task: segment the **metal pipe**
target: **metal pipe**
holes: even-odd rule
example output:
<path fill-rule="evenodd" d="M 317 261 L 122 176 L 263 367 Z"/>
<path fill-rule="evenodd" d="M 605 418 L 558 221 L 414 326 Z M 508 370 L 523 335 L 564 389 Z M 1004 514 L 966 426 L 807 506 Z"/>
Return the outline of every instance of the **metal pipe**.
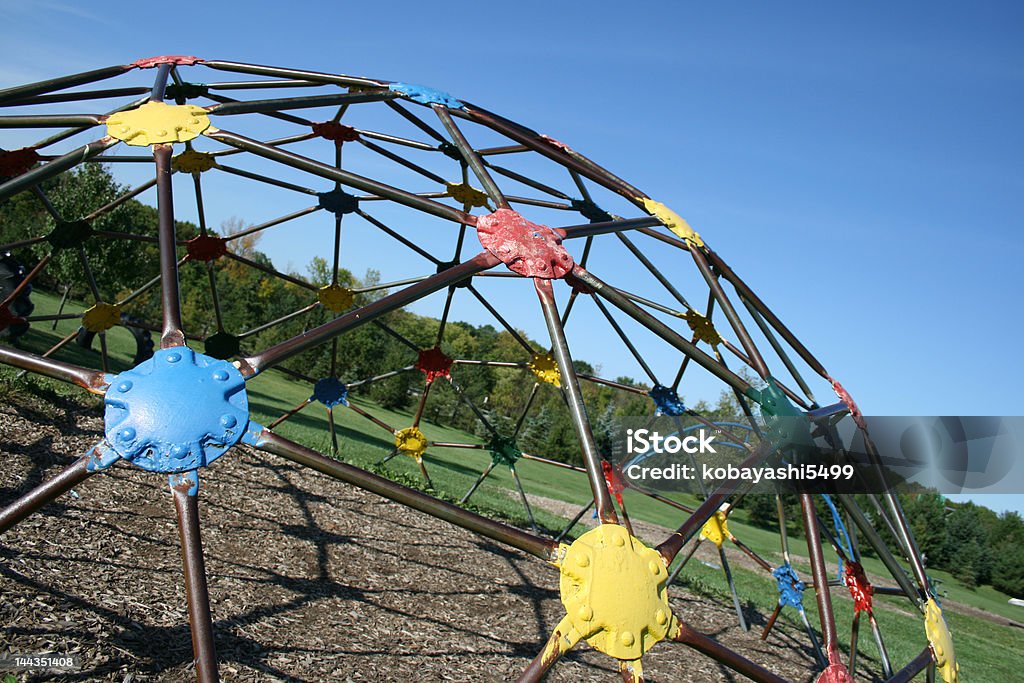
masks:
<path fill-rule="evenodd" d="M 432 108 L 452 138 L 452 140 L 466 162 L 472 170 L 488 195 L 495 203 L 497 208 L 509 208 L 508 203 L 501 190 L 487 171 L 483 161 L 469 143 L 452 118 L 447 108 L 440 105 L 433 105 Z"/>
<path fill-rule="evenodd" d="M 706 655 L 745 676 L 760 683 L 787 683 L 784 679 L 736 653 L 714 639 L 695 630 L 687 624 L 677 619 L 679 626 L 678 633 L 672 638 L 676 642 L 682 643 Z"/>
<path fill-rule="evenodd" d="M 103 395 L 108 384 L 105 378 L 104 373 L 4 346 L 0 346 L 0 363 L 10 365 L 55 379 L 75 384 L 88 390 L 92 393 Z"/>
<path fill-rule="evenodd" d="M 195 667 L 199 683 L 216 683 L 219 679 L 205 567 L 201 541 L 199 512 L 197 495 L 189 495 L 190 480 L 183 478 L 183 483 L 171 486 L 177 515 L 181 548 Z"/>
<path fill-rule="evenodd" d="M 47 480 L 0 510 L 0 534 L 5 532 L 43 506 L 52 501 L 81 483 L 95 473 L 87 468 L 91 457 L 87 455 L 81 457 L 54 477 Z"/>
<path fill-rule="evenodd" d="M 560 320 L 550 280 L 536 278 L 534 282 L 552 344 L 552 352 L 559 368 L 564 386 L 564 391 L 574 428 L 579 439 L 584 461 L 599 517 L 603 523 L 617 524 L 618 520 L 603 474 L 600 455 L 591 428 L 568 346 Z"/>
<path fill-rule="evenodd" d="M 822 547 L 819 527 L 812 496 L 808 494 L 800 494 L 800 499 L 806 535 L 820 623 L 826 651 L 830 662 L 839 655 L 838 641 L 825 561 Z"/>
<path fill-rule="evenodd" d="M 173 209 L 171 174 L 171 158 L 173 151 L 172 146 L 167 144 L 157 144 L 152 146 L 156 168 L 158 215 L 159 254 L 162 297 L 162 331 L 160 344 L 163 349 L 185 345 L 185 336 L 182 328 L 176 246 L 176 236 Z"/>
<path fill-rule="evenodd" d="M 0 90 L 0 103 L 21 99 L 54 91 L 107 79 L 124 73 L 132 69 L 133 65 L 117 65 L 52 79 Z"/>
<path fill-rule="evenodd" d="M 4 200 L 25 189 L 57 175 L 70 168 L 84 162 L 116 144 L 116 139 L 106 137 L 87 144 L 52 160 L 46 164 L 37 166 L 26 172 L 8 180 L 0 185 L 0 201 Z"/>

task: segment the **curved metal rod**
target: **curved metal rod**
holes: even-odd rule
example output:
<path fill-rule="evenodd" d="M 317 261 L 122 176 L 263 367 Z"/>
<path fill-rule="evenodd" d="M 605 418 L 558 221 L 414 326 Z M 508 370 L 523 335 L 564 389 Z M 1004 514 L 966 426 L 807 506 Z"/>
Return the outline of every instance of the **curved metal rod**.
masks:
<path fill-rule="evenodd" d="M 310 449 L 264 429 L 258 439 L 257 447 L 260 449 L 384 497 L 466 529 L 519 549 L 550 562 L 554 560 L 559 546 L 552 541 L 487 518 L 345 463 L 328 458 Z"/>

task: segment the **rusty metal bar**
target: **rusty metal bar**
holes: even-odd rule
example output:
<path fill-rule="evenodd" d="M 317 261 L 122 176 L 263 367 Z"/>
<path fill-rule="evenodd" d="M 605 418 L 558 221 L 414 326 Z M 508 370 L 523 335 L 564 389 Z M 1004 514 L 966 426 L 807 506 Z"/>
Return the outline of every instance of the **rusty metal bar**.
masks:
<path fill-rule="evenodd" d="M 687 624 L 677 619 L 679 626 L 679 633 L 672 638 L 676 642 L 684 644 L 708 656 L 752 680 L 762 683 L 787 683 L 786 680 L 736 653 L 712 638 L 695 630 Z"/>
<path fill-rule="evenodd" d="M 829 661 L 837 660 L 839 653 L 838 639 L 828 579 L 828 573 L 824 557 L 818 520 L 814 506 L 813 498 L 810 494 L 802 493 L 800 499 L 818 610 L 824 645 Z"/>
<path fill-rule="evenodd" d="M 84 481 L 95 473 L 87 468 L 91 457 L 87 455 L 81 457 L 54 477 L 49 479 L 9 504 L 0 511 L 0 533 L 4 533 L 46 504 L 54 500 Z"/>
<path fill-rule="evenodd" d="M 38 166 L 20 175 L 10 179 L 0 185 L 0 201 L 4 200 L 25 189 L 59 174 L 66 170 L 86 161 L 118 143 L 116 139 L 106 137 L 87 144 L 52 160 L 46 164 Z"/>
<path fill-rule="evenodd" d="M 483 161 L 469 143 L 452 118 L 447 108 L 436 104 L 432 108 L 452 138 L 452 140 L 466 162 L 472 170 L 488 195 L 495 203 L 497 208 L 509 208 L 508 202 L 500 189 L 486 169 Z"/>
<path fill-rule="evenodd" d="M 903 668 L 884 683 L 910 683 L 919 673 L 927 668 L 933 661 L 932 655 L 930 647 L 926 647 L 922 652 Z"/>
<path fill-rule="evenodd" d="M 360 137 L 358 141 L 365 147 L 419 174 L 444 186 L 447 181 L 440 176 L 408 160 L 403 157 Z"/>
<path fill-rule="evenodd" d="M 295 338 L 278 344 L 258 354 L 240 361 L 240 370 L 244 376 L 249 377 L 286 359 L 380 316 L 403 306 L 497 264 L 499 260 L 488 252 L 482 252 L 470 260 L 441 272 L 421 282 L 377 300 L 326 323 Z"/>
<path fill-rule="evenodd" d="M 271 432 L 265 430 L 260 436 L 258 448 L 340 480 L 487 537 L 519 549 L 547 561 L 552 561 L 559 547 L 552 541 L 484 517 L 345 463 L 336 461 Z"/>
<path fill-rule="evenodd" d="M 344 86 L 371 87 L 386 87 L 388 82 L 371 79 L 331 74 L 320 72 L 275 67 L 221 60 L 205 60 L 202 65 L 216 70 L 307 81 L 318 83 L 326 83 Z"/>
<path fill-rule="evenodd" d="M 56 379 L 78 385 L 96 394 L 102 395 L 108 385 L 104 373 L 64 362 L 51 359 L 24 351 L 14 349 L 4 346 L 0 346 L 0 362 Z"/>
<path fill-rule="evenodd" d="M 559 316 L 551 282 L 537 278 L 534 282 L 552 344 L 552 352 L 560 371 L 570 414 L 580 444 L 589 482 L 593 493 L 598 515 L 603 523 L 618 523 L 618 518 L 602 470 L 601 459 L 591 428 L 568 346 Z"/>
<path fill-rule="evenodd" d="M 189 495 L 190 483 L 186 478 L 183 483 L 171 486 L 177 515 L 182 554 L 186 593 L 195 666 L 199 683 L 216 683 L 219 679 L 205 567 L 201 541 L 198 499 L 196 494 Z"/>
<path fill-rule="evenodd" d="M 76 115 L 36 115 L 14 116 L 0 116 L 0 128 L 42 128 L 71 126 L 76 127 L 92 127 L 100 124 L 101 120 L 98 115 L 86 114 Z"/>
<path fill-rule="evenodd" d="M 235 115 L 239 114 L 276 112 L 284 110 L 311 108 L 341 104 L 348 104 L 368 102 L 376 102 L 397 97 L 397 93 L 386 91 L 382 91 L 375 93 L 342 93 L 327 95 L 312 95 L 303 97 L 283 98 L 219 103 L 206 108 L 208 113 L 214 115 Z"/>
<path fill-rule="evenodd" d="M 117 65 L 52 79 L 0 90 L 0 103 L 21 99 L 54 91 L 104 80 L 124 73 L 132 69 L 132 65 Z"/>
<path fill-rule="evenodd" d="M 158 211 L 158 225 L 160 269 L 162 297 L 162 330 L 160 344 L 162 349 L 185 345 L 185 336 L 182 328 L 176 246 L 176 234 L 174 220 L 171 175 L 171 158 L 173 151 L 171 144 L 153 144 L 153 152 L 156 168 Z"/>

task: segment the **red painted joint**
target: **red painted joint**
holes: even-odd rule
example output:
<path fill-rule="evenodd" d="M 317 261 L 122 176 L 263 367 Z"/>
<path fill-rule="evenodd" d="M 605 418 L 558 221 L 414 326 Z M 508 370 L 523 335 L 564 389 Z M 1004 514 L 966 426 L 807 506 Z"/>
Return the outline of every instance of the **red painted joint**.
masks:
<path fill-rule="evenodd" d="M 450 377 L 450 369 L 453 363 L 453 359 L 445 354 L 436 346 L 430 349 L 423 349 L 419 351 L 419 355 L 415 368 L 425 373 L 427 378 L 428 383 L 433 381 L 438 377 Z"/>
<path fill-rule="evenodd" d="M 846 562 L 844 566 L 844 582 L 849 590 L 855 606 L 855 613 L 864 612 L 872 615 L 872 597 L 874 589 L 868 580 L 861 564 L 856 562 Z"/>
<path fill-rule="evenodd" d="M 511 209 L 499 209 L 493 213 L 477 218 L 477 233 L 482 246 L 499 259 L 511 270 L 523 276 L 548 279 L 561 278 L 571 271 L 574 265 L 573 258 L 561 244 L 565 233 L 527 220 Z"/>
<path fill-rule="evenodd" d="M 212 261 L 224 256 L 227 252 L 226 241 L 222 238 L 211 235 L 200 235 L 186 242 L 187 254 L 191 260 L 206 262 Z"/>
<path fill-rule="evenodd" d="M 830 651 L 828 656 L 829 660 L 829 666 L 823 670 L 814 683 L 854 683 L 853 679 L 849 673 L 848 669 L 842 664 L 839 653 Z"/>
<path fill-rule="evenodd" d="M 170 55 L 164 55 L 138 60 L 132 63 L 131 66 L 142 69 L 151 68 L 164 64 L 179 65 L 194 65 L 202 62 L 202 59 L 192 56 Z"/>
<path fill-rule="evenodd" d="M 833 389 L 837 396 L 847 407 L 853 420 L 862 431 L 866 431 L 866 425 L 861 412 L 849 392 L 836 380 L 830 376 L 826 375 L 827 380 L 831 383 Z"/>
<path fill-rule="evenodd" d="M 622 493 L 625 487 L 624 483 L 618 470 L 606 461 L 602 461 L 602 469 L 606 483 L 610 491 L 615 496 L 621 508 L 623 504 L 622 497 Z"/>
<path fill-rule="evenodd" d="M 34 148 L 30 147 L 9 151 L 5 150 L 0 150 L 0 177 L 12 178 L 28 171 L 36 163 L 40 161 L 40 157 Z"/>
<path fill-rule="evenodd" d="M 354 141 L 359 138 L 359 133 L 355 128 L 332 121 L 331 122 L 313 123 L 312 128 L 314 134 L 325 139 L 334 141 L 339 144 Z"/>

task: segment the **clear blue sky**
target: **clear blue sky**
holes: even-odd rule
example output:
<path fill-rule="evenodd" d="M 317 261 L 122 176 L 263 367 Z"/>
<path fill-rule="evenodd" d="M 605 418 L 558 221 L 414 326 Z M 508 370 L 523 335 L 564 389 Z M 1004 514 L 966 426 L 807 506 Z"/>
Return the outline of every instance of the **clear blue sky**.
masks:
<path fill-rule="evenodd" d="M 5 86 L 159 54 L 183 54 L 427 83 L 560 138 L 685 216 L 824 361 L 870 415 L 1022 414 L 1024 365 L 1020 357 L 1024 211 L 1024 6 L 1013 2 L 860 4 L 837 7 L 815 3 L 697 3 L 653 2 L 240 3 L 236 9 L 209 2 L 189 17 L 167 4 L 139 3 L 107 10 L 52 1 L 0 3 L 0 85 Z M 307 262 L 302 246 L 294 244 L 264 245 L 279 264 Z"/>

